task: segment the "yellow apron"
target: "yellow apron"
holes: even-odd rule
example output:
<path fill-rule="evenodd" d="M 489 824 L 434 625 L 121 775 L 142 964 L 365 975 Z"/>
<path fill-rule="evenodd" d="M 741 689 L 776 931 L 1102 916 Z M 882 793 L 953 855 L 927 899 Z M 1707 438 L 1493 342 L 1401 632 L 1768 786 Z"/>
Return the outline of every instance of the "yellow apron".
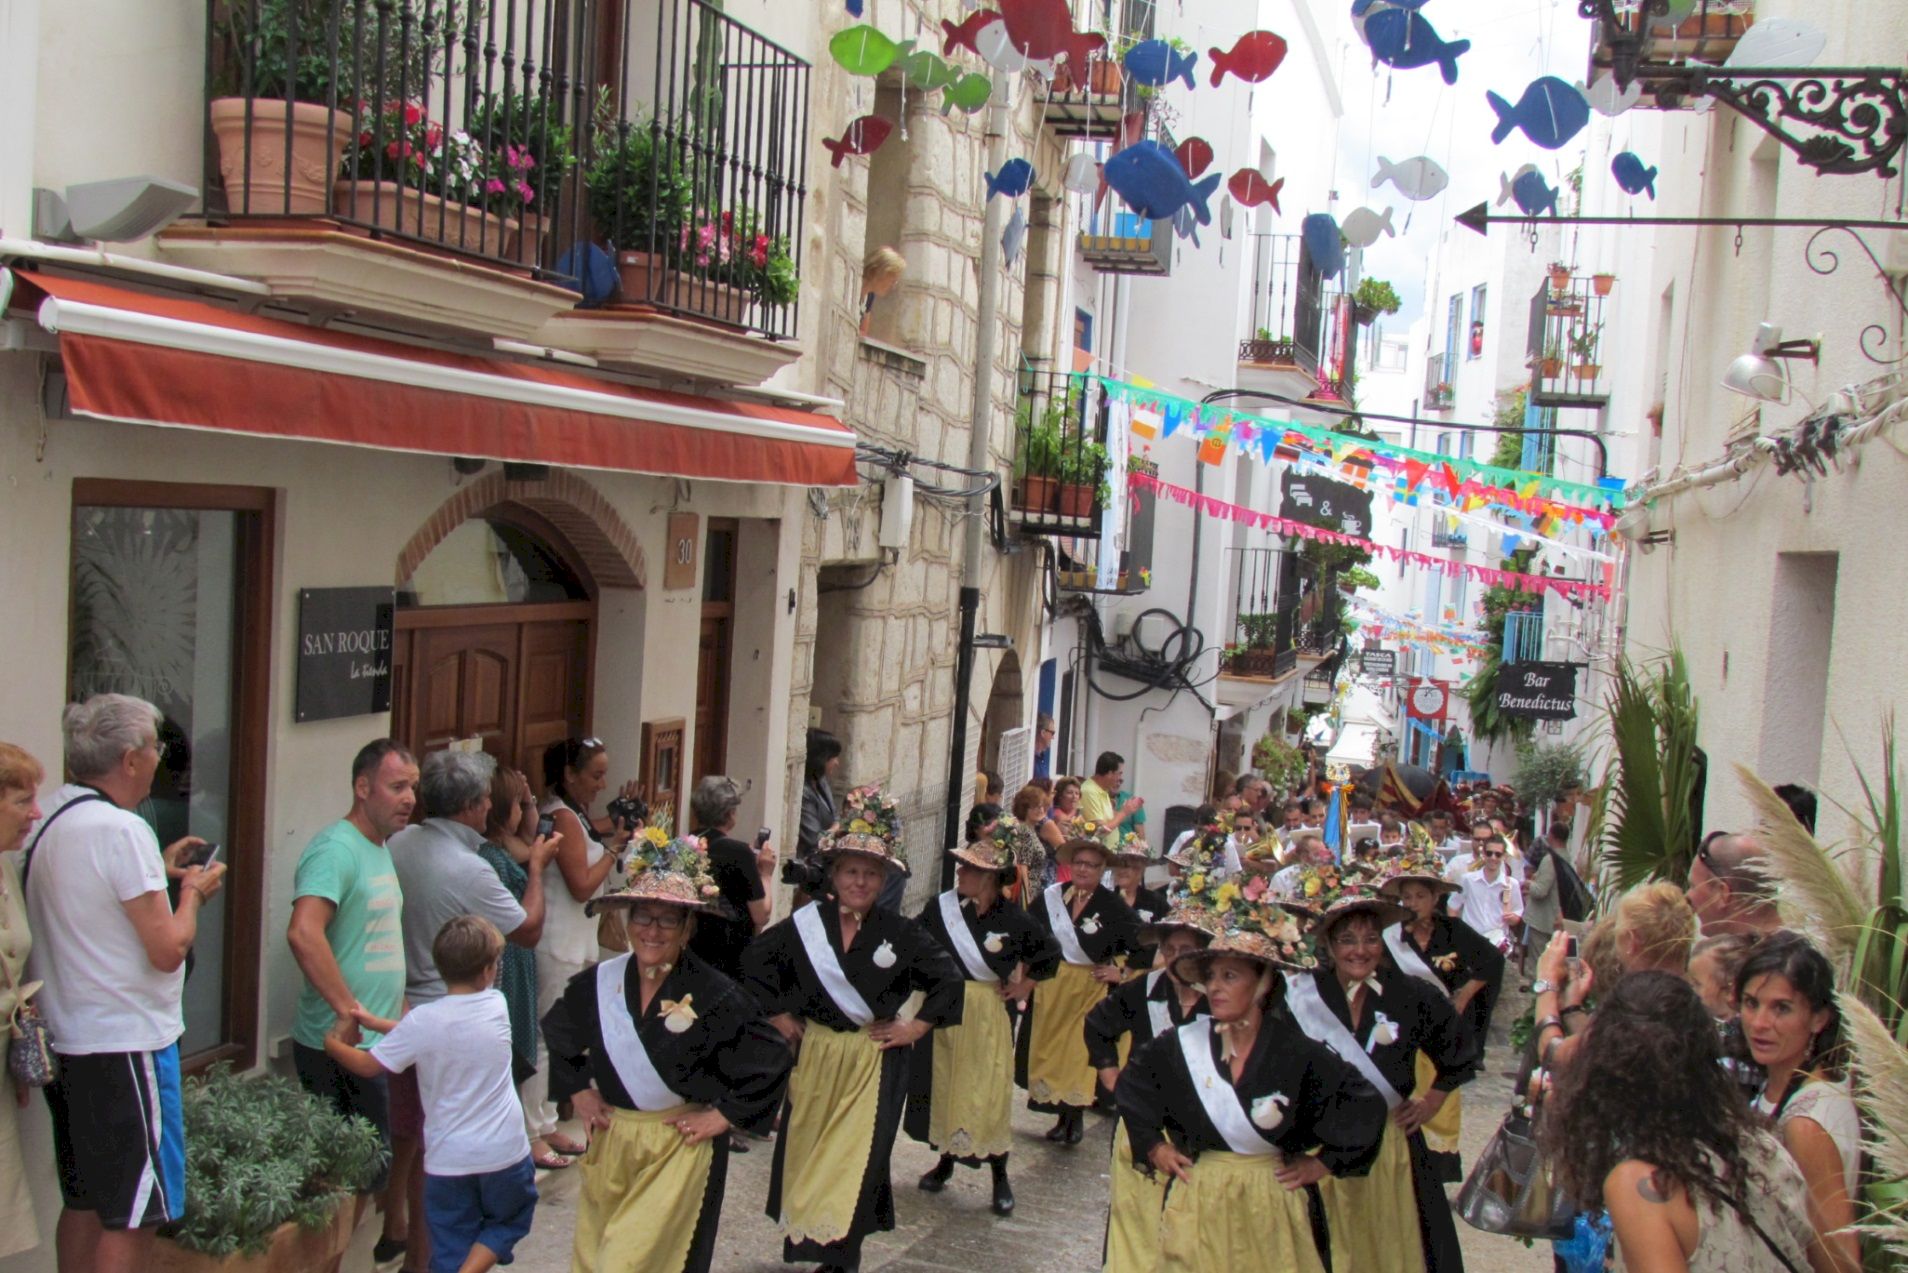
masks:
<path fill-rule="evenodd" d="M 1458 1154 L 1462 1119 L 1462 1090 L 1454 1090 L 1449 1094 L 1435 1117 L 1425 1123 L 1421 1129 L 1428 1149 L 1435 1153 L 1446 1154 Z M 1435 1064 L 1422 1051 L 1417 1054 L 1415 1065 L 1416 1086 L 1413 1093 L 1414 1098 L 1423 1096 L 1432 1086 L 1437 1076 Z"/>
<path fill-rule="evenodd" d="M 789 1114 L 781 1134 L 784 1141 L 780 1223 L 790 1241 L 834 1244 L 850 1234 L 867 1162 L 873 1149 L 883 1054 L 865 1029 L 845 1034 L 811 1022 L 806 1027 L 788 1087 Z"/>
<path fill-rule="evenodd" d="M 1027 1088 L 1030 1099 L 1038 1104 L 1089 1107 L 1094 1104 L 1097 1073 L 1089 1061 L 1083 1031 L 1086 1014 L 1106 996 L 1107 987 L 1094 979 L 1092 968 L 1062 962 L 1054 978 L 1040 983 L 1034 992 L 1027 1070 Z"/>
<path fill-rule="evenodd" d="M 1129 1138 L 1123 1118 L 1118 1122 L 1113 1140 L 1113 1155 L 1110 1171 L 1110 1208 L 1103 1273 L 1155 1273 L 1159 1266 L 1161 1213 L 1166 1191 L 1164 1177 L 1153 1178 L 1134 1166 Z"/>
<path fill-rule="evenodd" d="M 962 1024 L 933 1031 L 932 1075 L 933 1084 L 929 1107 L 928 1142 L 936 1151 L 962 1158 L 992 1158 L 1007 1154 L 1012 1146 L 1011 1109 L 1013 1086 L 1013 1045 L 1010 1022 L 995 983 L 966 981 Z"/>
<path fill-rule="evenodd" d="M 689 1254 L 703 1203 L 714 1154 L 713 1143 L 706 1140 L 689 1147 L 671 1121 L 704 1107 L 687 1105 L 653 1112 L 612 1109 L 610 1127 L 594 1136 L 580 1166 L 582 1177 L 573 1245 L 571 1273 L 681 1273 Z"/>
<path fill-rule="evenodd" d="M 1274 1174 L 1281 1160 L 1279 1153 L 1245 1156 L 1206 1150 L 1190 1169 L 1190 1182 L 1174 1180 L 1168 1189 L 1160 1227 L 1160 1273 L 1325 1273 L 1312 1234 L 1305 1190 L 1285 1190 Z M 1347 1273 L 1365 1273 L 1354 1266 L 1347 1266 Z"/>
<path fill-rule="evenodd" d="M 1319 1186 L 1330 1230 L 1334 1268 L 1356 1270 L 1360 1273 L 1425 1273 L 1426 1267 L 1407 1135 L 1388 1118 L 1377 1156 L 1366 1177 L 1326 1177 Z M 1442 1195 L 1432 1205 L 1447 1205 Z"/>

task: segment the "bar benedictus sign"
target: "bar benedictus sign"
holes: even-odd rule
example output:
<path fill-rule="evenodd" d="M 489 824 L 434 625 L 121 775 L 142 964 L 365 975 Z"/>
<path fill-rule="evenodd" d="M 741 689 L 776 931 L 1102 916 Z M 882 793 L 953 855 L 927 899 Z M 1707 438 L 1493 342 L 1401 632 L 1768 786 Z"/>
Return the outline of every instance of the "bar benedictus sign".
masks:
<path fill-rule="evenodd" d="M 1576 717 L 1576 681 L 1578 664 L 1557 662 L 1522 662 L 1504 664 L 1499 668 L 1496 684 L 1496 704 L 1499 714 L 1509 717 L 1547 721 L 1561 721 Z"/>
<path fill-rule="evenodd" d="M 300 589 L 295 718 L 300 723 L 385 712 L 391 708 L 391 665 L 394 631 L 394 589 L 387 587 Z"/>

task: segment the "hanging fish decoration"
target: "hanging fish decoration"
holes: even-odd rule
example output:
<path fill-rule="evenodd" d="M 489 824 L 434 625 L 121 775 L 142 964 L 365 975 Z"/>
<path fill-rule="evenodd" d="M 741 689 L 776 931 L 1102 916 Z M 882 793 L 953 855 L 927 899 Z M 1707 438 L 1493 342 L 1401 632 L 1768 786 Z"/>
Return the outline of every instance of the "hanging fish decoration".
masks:
<path fill-rule="evenodd" d="M 980 29 L 975 38 L 977 52 L 984 62 L 1009 75 L 1033 69 L 1049 79 L 1056 67 L 1053 62 L 1030 58 L 1015 44 L 1003 19 L 994 17 Z"/>
<path fill-rule="evenodd" d="M 1091 57 L 1106 47 L 1106 37 L 1097 33 L 1081 32 L 1074 30 L 1072 10 L 1067 0 L 999 0 L 1001 18 L 1015 47 L 1031 60 L 1040 61 L 1064 58 L 1082 72 Z"/>
<path fill-rule="evenodd" d="M 1248 83 L 1262 82 L 1271 76 L 1281 65 L 1288 51 L 1287 41 L 1275 33 L 1263 29 L 1242 35 L 1229 52 L 1214 48 L 1209 51 L 1212 68 L 1210 84 L 1216 88 L 1228 72 Z"/>
<path fill-rule="evenodd" d="M 1513 176 L 1500 178 L 1501 188 L 1497 206 L 1513 200 L 1524 215 L 1534 217 L 1547 210 L 1552 217 L 1558 216 L 1559 190 L 1550 186 L 1535 165 L 1526 164 Z"/>
<path fill-rule="evenodd" d="M 872 25 L 860 24 L 843 29 L 830 40 L 829 49 L 832 57 L 851 75 L 874 77 L 885 71 L 913 45 L 911 41 L 904 45 L 898 44 Z"/>
<path fill-rule="evenodd" d="M 956 83 L 962 78 L 962 71 L 930 50 L 916 50 L 900 60 L 901 69 L 909 87 L 924 93 L 939 91 Z"/>
<path fill-rule="evenodd" d="M 942 115 L 947 115 L 956 107 L 971 115 L 983 109 L 991 97 L 993 86 L 989 77 L 982 72 L 971 72 L 943 91 Z"/>
<path fill-rule="evenodd" d="M 1344 242 L 1337 222 L 1330 214 L 1321 212 L 1305 216 L 1301 226 L 1301 240 L 1313 264 L 1328 278 L 1336 276 L 1343 270 L 1345 263 Z"/>
<path fill-rule="evenodd" d="M 1723 64 L 1727 68 L 1793 67 L 1802 68 L 1811 65 L 1824 49 L 1827 37 L 1821 29 L 1795 19 L 1771 18 L 1759 20 L 1742 36 Z"/>
<path fill-rule="evenodd" d="M 1138 43 L 1126 53 L 1122 63 L 1129 75 L 1139 83 L 1158 89 L 1173 79 L 1182 79 L 1189 90 L 1197 88 L 1194 71 L 1199 56 L 1194 52 L 1177 50 L 1167 40 L 1155 38 Z"/>
<path fill-rule="evenodd" d="M 1018 262 L 1026 236 L 1028 223 L 1023 209 L 1017 203 L 1012 214 L 1003 231 L 1001 245 L 1005 265 L 1010 268 Z"/>
<path fill-rule="evenodd" d="M 1284 178 L 1268 184 L 1260 172 L 1251 168 L 1240 168 L 1229 178 L 1227 188 L 1232 198 L 1243 207 L 1251 208 L 1269 204 L 1277 214 L 1282 212 L 1279 206 L 1279 196 L 1284 184 Z"/>
<path fill-rule="evenodd" d="M 1493 143 L 1502 143 L 1514 131 L 1521 129 L 1533 144 L 1555 151 L 1576 136 L 1588 123 L 1590 108 L 1583 94 L 1565 80 L 1552 76 L 1543 76 L 1531 82 L 1515 106 L 1493 92 L 1487 92 L 1487 100 L 1499 119 L 1491 135 Z"/>
<path fill-rule="evenodd" d="M 1387 206 L 1381 216 L 1369 207 L 1360 207 L 1348 215 L 1340 228 L 1341 237 L 1350 245 L 1361 249 L 1369 247 L 1377 241 L 1381 234 L 1387 237 L 1396 237 L 1396 231 L 1392 224 L 1393 209 Z"/>
<path fill-rule="evenodd" d="M 839 168 L 847 157 L 870 155 L 881 147 L 890 136 L 894 126 L 892 121 L 877 115 L 863 115 L 851 123 L 839 139 L 823 139 L 821 144 L 832 156 L 831 167 Z"/>
<path fill-rule="evenodd" d="M 1099 163 L 1092 154 L 1083 151 L 1075 154 L 1070 158 L 1064 172 L 1062 183 L 1064 189 L 1076 194 L 1089 195 L 1097 191 L 1101 180 Z"/>
<path fill-rule="evenodd" d="M 846 9 L 849 15 L 856 18 L 862 17 L 864 13 L 864 0 L 846 0 Z"/>
<path fill-rule="evenodd" d="M 1434 198 L 1448 186 L 1449 178 L 1444 169 L 1428 156 L 1418 156 L 1395 164 L 1381 155 L 1378 159 L 1378 168 L 1371 181 L 1372 188 L 1377 188 L 1389 180 L 1405 198 L 1414 201 L 1424 201 Z"/>
<path fill-rule="evenodd" d="M 1413 10 L 1380 6 L 1366 17 L 1363 34 L 1377 62 L 1402 70 L 1438 64 L 1445 84 L 1456 84 L 1458 77 L 1457 58 L 1471 47 L 1470 40 L 1462 39 L 1447 42 L 1440 37 L 1427 18 Z"/>
<path fill-rule="evenodd" d="M 1619 187 L 1632 196 L 1645 192 L 1653 202 L 1656 197 L 1654 183 L 1659 171 L 1656 167 L 1646 167 L 1642 159 L 1631 151 L 1623 151 L 1614 157 L 1611 165 L 1612 173 Z"/>
<path fill-rule="evenodd" d="M 966 17 L 958 24 L 944 18 L 940 24 L 944 33 L 943 56 L 950 56 L 958 49 L 964 49 L 979 56 L 980 51 L 975 41 L 979 32 L 990 23 L 1000 20 L 999 12 L 980 8 Z"/>
<path fill-rule="evenodd" d="M 988 200 L 1001 193 L 1011 198 L 1017 198 L 1026 192 L 1031 186 L 1035 173 L 1032 164 L 1024 158 L 1015 158 L 1005 162 L 997 173 L 987 174 L 985 178 Z"/>
<path fill-rule="evenodd" d="M 1105 163 L 1102 174 L 1108 184 L 1137 215 L 1153 220 L 1168 220 L 1181 208 L 1191 204 L 1199 224 L 1210 224 L 1208 201 L 1220 184 L 1220 177 L 1215 173 L 1193 184 L 1170 151 L 1161 142 L 1142 140 L 1115 153 Z"/>
<path fill-rule="evenodd" d="M 1189 178 L 1197 179 L 1210 167 L 1215 157 L 1212 146 L 1201 137 L 1188 137 L 1174 150 L 1174 154 Z"/>
<path fill-rule="evenodd" d="M 1615 117 L 1634 107 L 1640 100 L 1642 93 L 1642 80 L 1633 80 L 1627 89 L 1618 90 L 1614 74 L 1607 73 L 1597 79 L 1595 83 L 1587 87 L 1580 83 L 1576 86 L 1596 112 L 1607 117 Z"/>
<path fill-rule="evenodd" d="M 1658 14 L 1648 12 L 1649 6 L 1644 6 L 1644 14 L 1651 29 L 1659 31 L 1666 29 L 1673 30 L 1694 14 L 1699 0 L 1667 0 L 1664 11 Z"/>
<path fill-rule="evenodd" d="M 1199 248 L 1198 223 L 1193 208 L 1190 204 L 1179 209 L 1174 215 L 1172 223 L 1175 234 L 1182 239 L 1189 239 L 1195 248 Z"/>

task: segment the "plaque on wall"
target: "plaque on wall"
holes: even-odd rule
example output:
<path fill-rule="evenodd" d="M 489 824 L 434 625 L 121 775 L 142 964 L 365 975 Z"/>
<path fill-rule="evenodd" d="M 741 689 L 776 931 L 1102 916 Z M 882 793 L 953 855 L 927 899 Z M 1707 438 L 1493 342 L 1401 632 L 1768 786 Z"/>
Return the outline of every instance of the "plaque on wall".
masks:
<path fill-rule="evenodd" d="M 1396 672 L 1396 652 L 1392 650 L 1378 649 L 1368 649 L 1360 652 L 1361 670 L 1366 674 L 1380 676 L 1394 676 Z"/>
<path fill-rule="evenodd" d="M 1285 519 L 1362 538 L 1370 536 L 1372 527 L 1372 493 L 1349 484 L 1309 473 L 1302 474 L 1288 468 L 1281 477 L 1282 497 L 1279 515 Z"/>
<path fill-rule="evenodd" d="M 700 542 L 699 516 L 692 512 L 674 512 L 669 515 L 667 522 L 667 552 L 663 575 L 663 587 L 667 590 L 678 590 L 692 588 L 696 581 L 698 551 Z"/>
<path fill-rule="evenodd" d="M 295 719 L 300 723 L 388 712 L 391 704 L 395 590 L 390 587 L 300 589 L 296 665 Z"/>
<path fill-rule="evenodd" d="M 1578 664 L 1534 661 L 1503 664 L 1499 669 L 1496 682 L 1497 709 L 1500 714 L 1509 717 L 1543 721 L 1562 721 L 1576 717 L 1576 681 Z"/>

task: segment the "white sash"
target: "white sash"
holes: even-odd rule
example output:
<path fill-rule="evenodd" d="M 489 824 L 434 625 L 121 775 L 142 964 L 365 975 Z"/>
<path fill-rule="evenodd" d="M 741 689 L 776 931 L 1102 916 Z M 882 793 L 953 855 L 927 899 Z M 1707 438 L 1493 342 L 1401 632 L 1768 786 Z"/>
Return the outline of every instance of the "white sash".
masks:
<path fill-rule="evenodd" d="M 1395 1109 L 1405 1098 L 1385 1077 L 1372 1058 L 1357 1042 L 1354 1035 L 1323 1001 L 1312 975 L 1308 973 L 1291 973 L 1286 975 L 1288 1005 L 1296 1022 L 1307 1036 L 1322 1044 L 1357 1069 L 1385 1100 L 1388 1108 Z"/>
<path fill-rule="evenodd" d="M 1063 899 L 1064 890 L 1070 886 L 1064 883 L 1056 883 L 1044 889 L 1044 897 L 1053 935 L 1060 946 L 1065 961 L 1076 966 L 1091 966 L 1094 962 L 1085 953 L 1080 944 L 1073 920 Z"/>
<path fill-rule="evenodd" d="M 866 1026 L 874 1020 L 872 1009 L 846 977 L 835 951 L 829 941 L 818 909 L 819 903 L 811 903 L 795 913 L 794 924 L 810 962 L 825 990 L 840 1011 L 858 1026 Z"/>
<path fill-rule="evenodd" d="M 1384 930 L 1383 938 L 1395 964 L 1402 972 L 1429 984 L 1449 1000 L 1450 992 L 1441 979 L 1404 937 L 1402 923 L 1395 923 Z"/>
<path fill-rule="evenodd" d="M 1161 1037 L 1173 1029 L 1168 1001 L 1151 998 L 1161 977 L 1165 975 L 1166 969 L 1155 969 L 1146 974 L 1145 981 L 1147 1009 L 1153 1038 Z M 1169 994 L 1174 993 L 1169 987 Z"/>
<path fill-rule="evenodd" d="M 1211 1055 L 1212 1020 L 1202 1017 L 1177 1028 L 1178 1039 L 1198 1096 L 1210 1120 L 1234 1153 L 1242 1155 L 1263 1156 L 1272 1154 L 1277 1148 L 1262 1136 L 1251 1121 L 1236 1089 L 1218 1072 Z"/>
<path fill-rule="evenodd" d="M 666 1110 L 683 1104 L 685 1099 L 664 1083 L 647 1052 L 628 1007 L 626 996 L 626 978 L 631 955 L 625 954 L 596 964 L 596 986 L 600 1028 L 605 1052 L 622 1084 L 637 1109 L 648 1111 Z"/>
<path fill-rule="evenodd" d="M 949 889 L 939 895 L 940 914 L 954 951 L 972 980 L 996 984 L 1000 980 L 986 963 L 961 910 L 957 890 Z"/>

